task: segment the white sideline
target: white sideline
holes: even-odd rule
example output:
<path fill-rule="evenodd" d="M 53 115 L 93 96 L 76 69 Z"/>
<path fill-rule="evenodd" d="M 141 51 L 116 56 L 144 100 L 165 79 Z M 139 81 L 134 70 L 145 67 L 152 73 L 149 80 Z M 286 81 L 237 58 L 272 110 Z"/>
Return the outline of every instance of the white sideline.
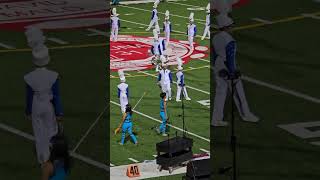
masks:
<path fill-rule="evenodd" d="M 157 119 L 145 114 L 135 110 L 132 111 L 140 115 L 150 119 L 157 122 L 161 123 L 162 121 Z M 203 140 L 209 142 L 210 144 L 210 139 L 206 138 L 201 136 L 188 131 L 186 131 L 186 134 L 188 134 Z M 173 128 L 182 132 L 183 132 L 183 129 L 180 128 L 172 125 L 170 124 L 167 125 Z M 109 102 L 115 105 L 120 106 L 120 104 L 113 101 L 111 101 Z"/>
<path fill-rule="evenodd" d="M 131 158 L 128 158 L 129 160 L 135 163 L 138 163 L 139 161 L 135 159 Z"/>
<path fill-rule="evenodd" d="M 109 167 L 106 165 L 97 161 L 91 159 L 85 156 L 72 152 L 70 152 L 70 155 L 75 158 L 84 162 L 88 164 L 104 170 L 109 172 Z M 14 134 L 29 140 L 34 141 L 34 137 L 31 135 L 27 133 L 21 131 L 12 127 L 5 125 L 1 123 L 0 124 L 0 129 Z"/>
<path fill-rule="evenodd" d="M 242 76 L 242 79 L 252 83 L 258 85 L 270 88 L 271 89 L 285 93 L 296 97 L 301 98 L 308 101 L 320 104 L 320 99 L 316 98 L 310 96 L 296 91 L 283 88 L 279 86 L 278 86 L 268 83 L 258 80 L 255 79 L 247 76 Z"/>
<path fill-rule="evenodd" d="M 186 167 L 184 167 L 174 170 L 171 175 L 167 170 L 160 171 L 157 169 L 158 165 L 157 165 L 155 160 L 151 160 L 153 161 L 148 161 L 136 164 L 139 168 L 141 174 L 140 177 L 132 178 L 131 177 L 130 180 L 145 179 L 154 177 L 169 176 L 179 174 L 186 173 Z M 111 167 L 110 170 L 110 180 L 127 180 L 129 179 L 126 175 L 126 171 L 129 165 L 122 165 L 120 166 Z"/>

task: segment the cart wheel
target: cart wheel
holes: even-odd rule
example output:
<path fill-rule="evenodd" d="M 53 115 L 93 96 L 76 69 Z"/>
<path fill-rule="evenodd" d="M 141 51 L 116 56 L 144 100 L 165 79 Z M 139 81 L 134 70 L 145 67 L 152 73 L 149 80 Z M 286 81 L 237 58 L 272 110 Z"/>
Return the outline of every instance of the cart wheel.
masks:
<path fill-rule="evenodd" d="M 171 167 L 169 167 L 169 173 L 170 175 L 173 171 L 173 168 Z"/>

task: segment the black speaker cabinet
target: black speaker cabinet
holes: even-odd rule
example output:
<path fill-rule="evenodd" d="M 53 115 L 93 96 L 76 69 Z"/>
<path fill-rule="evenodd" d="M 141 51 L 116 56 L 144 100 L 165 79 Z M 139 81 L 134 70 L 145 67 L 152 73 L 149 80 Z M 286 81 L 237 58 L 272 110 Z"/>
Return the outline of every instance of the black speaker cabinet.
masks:
<path fill-rule="evenodd" d="M 211 176 L 212 168 L 210 165 L 210 159 L 203 159 L 201 160 L 197 160 L 189 161 L 187 165 L 187 170 L 186 177 L 183 179 L 190 180 L 209 180 Z"/>
<path fill-rule="evenodd" d="M 156 148 L 158 155 L 156 159 L 157 164 L 159 165 L 159 170 L 161 171 L 162 169 L 169 170 L 169 173 L 171 173 L 175 167 L 182 165 L 182 164 L 187 162 L 192 159 L 193 154 L 192 151 L 193 141 L 191 138 L 183 137 L 175 136 L 177 137 L 171 138 L 169 139 L 156 144 Z"/>

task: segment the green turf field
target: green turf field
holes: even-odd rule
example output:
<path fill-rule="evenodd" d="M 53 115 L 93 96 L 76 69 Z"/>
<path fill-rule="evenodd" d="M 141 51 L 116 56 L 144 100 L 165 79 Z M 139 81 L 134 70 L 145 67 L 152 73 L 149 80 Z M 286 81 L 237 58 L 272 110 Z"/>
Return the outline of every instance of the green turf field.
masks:
<path fill-rule="evenodd" d="M 155 144 L 166 139 L 166 137 L 159 136 L 151 128 L 160 124 L 157 120 L 160 120 L 159 112 L 160 90 L 156 84 L 157 80 L 157 74 L 154 69 L 137 72 L 137 71 L 126 72 L 126 81 L 129 85 L 130 93 L 129 103 L 134 107 L 145 91 L 147 93 L 135 109 L 137 112 L 133 114 L 134 124 L 134 131 L 136 134 L 140 145 L 136 146 L 130 141 L 126 142 L 124 146 L 119 145 L 121 134 L 113 135 L 114 129 L 118 126 L 121 119 L 121 113 L 119 105 L 119 100 L 117 96 L 117 85 L 120 83 L 117 72 L 110 73 L 110 97 L 111 101 L 110 126 L 110 158 L 112 165 L 116 166 L 134 163 L 127 158 L 132 158 L 140 162 L 147 160 L 153 160 L 156 153 Z M 210 150 L 209 137 L 210 139 L 209 124 L 210 110 L 208 106 L 202 105 L 198 101 L 210 99 L 210 81 L 209 56 L 203 60 L 195 59 L 184 65 L 184 70 L 186 85 L 193 87 L 194 89 L 187 88 L 191 101 L 185 101 L 185 117 L 187 130 L 202 138 L 196 137 L 192 135 L 187 136 L 194 138 L 194 153 L 204 153 L 200 149 Z M 153 36 L 151 31 L 147 33 L 145 30 L 150 21 L 151 12 L 153 3 L 146 3 L 148 4 L 124 5 L 117 6 L 117 11 L 120 15 L 121 23 L 122 27 L 119 32 L 120 35 L 126 35 L 145 36 L 149 37 Z M 188 19 L 190 12 L 187 8 L 193 8 L 200 7 L 205 8 L 208 2 L 204 1 L 187 0 L 182 2 L 182 5 L 175 2 L 160 3 L 158 7 L 158 11 L 160 19 L 159 24 L 161 29 L 164 18 L 164 11 L 170 10 L 170 20 L 172 24 L 173 32 L 170 39 L 183 40 L 188 40 L 185 34 L 187 27 Z M 181 104 L 175 101 L 176 91 L 176 84 L 171 84 L 173 100 L 168 102 L 168 110 L 172 125 L 178 128 L 182 128 L 182 118 L 178 115 L 182 115 Z M 194 41 L 203 46 L 209 46 L 209 40 L 200 41 L 203 32 L 206 12 L 202 11 L 193 11 L 195 14 L 195 22 L 198 28 L 197 37 Z M 157 179 L 181 179 L 182 174 L 178 176 L 154 178 Z M 182 131 L 171 128 L 170 135 L 173 136 L 177 131 L 180 136 Z M 173 80 L 176 80 L 175 74 L 176 70 L 176 66 L 169 67 L 173 73 Z"/>
<path fill-rule="evenodd" d="M 236 133 L 238 137 L 238 172 L 239 179 L 252 180 L 304 180 L 319 179 L 319 147 L 310 143 L 319 141 L 319 119 L 318 115 L 319 105 L 319 88 L 318 84 L 319 70 L 319 61 L 318 44 L 320 40 L 319 31 L 320 27 L 319 20 L 302 16 L 303 13 L 319 15 L 320 5 L 310 0 L 285 0 L 281 1 L 271 0 L 264 0 L 256 1 L 252 0 L 248 5 L 235 9 L 232 14 L 235 20 L 236 24 L 233 34 L 238 43 L 238 55 L 237 60 L 243 74 L 243 80 L 249 104 L 253 112 L 257 114 L 262 120 L 257 124 L 244 123 L 236 115 Z M 231 164 L 231 156 L 229 143 L 230 127 L 226 128 L 215 128 L 211 129 L 213 140 L 210 147 L 215 151 L 212 155 L 215 173 L 220 168 Z M 277 126 L 298 123 L 302 122 L 316 122 L 311 127 L 303 129 L 298 125 L 310 137 L 302 137 L 296 136 Z M 272 22 L 269 26 L 251 19 L 258 18 Z M 228 175 L 216 175 L 216 180 L 230 179 Z M 226 121 L 230 121 L 230 113 L 227 113 Z M 230 99 L 226 105 L 230 107 Z M 300 130 L 294 130 L 297 134 Z M 231 112 L 228 107 L 226 111 Z"/>
<path fill-rule="evenodd" d="M 107 156 L 108 152 L 106 134 L 107 125 L 105 120 L 108 116 L 108 109 L 104 110 L 107 103 L 105 99 L 108 88 L 108 81 L 105 77 L 106 71 L 106 63 L 104 62 L 106 49 L 106 38 L 102 36 L 86 36 L 91 33 L 85 29 L 81 30 L 65 30 L 53 32 L 45 32 L 45 37 L 56 37 L 70 43 L 66 45 L 62 45 L 48 41 L 46 43 L 50 50 L 51 62 L 48 68 L 52 69 L 60 73 L 61 79 L 61 90 L 62 102 L 65 115 L 63 119 L 64 125 L 65 133 L 69 140 L 70 151 L 74 151 L 73 166 L 70 174 L 70 178 L 75 180 L 92 178 L 93 179 L 105 179 L 109 176 L 106 171 L 98 167 L 99 165 L 106 169 Z M 0 49 L 1 62 L 1 81 L 3 85 L 0 92 L 1 96 L 0 121 L 1 126 L 5 125 L 22 132 L 14 133 L 10 132 L 5 128 L 0 128 L 0 152 L 2 155 L 0 159 L 0 164 L 1 168 L 0 175 L 1 179 L 15 180 L 18 179 L 40 179 L 40 169 L 37 163 L 33 141 L 29 140 L 25 133 L 32 136 L 32 129 L 31 122 L 24 118 L 25 98 L 25 85 L 23 79 L 24 74 L 33 70 L 33 66 L 31 60 L 31 53 L 27 46 L 26 39 L 23 32 L 12 32 L 3 30 L 0 34 L 1 43 L 10 44 L 16 48 L 10 50 L 3 48 Z M 95 121 L 96 123 L 86 136 L 84 136 L 88 129 Z M 95 161 L 98 165 L 92 165 L 88 159 Z M 106 31 L 102 27 L 100 31 Z"/>

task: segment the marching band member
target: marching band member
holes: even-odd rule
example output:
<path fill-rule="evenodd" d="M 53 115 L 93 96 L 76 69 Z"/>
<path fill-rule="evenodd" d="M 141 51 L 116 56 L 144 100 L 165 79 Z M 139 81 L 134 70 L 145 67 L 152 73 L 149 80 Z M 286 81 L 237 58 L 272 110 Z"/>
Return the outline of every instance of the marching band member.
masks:
<path fill-rule="evenodd" d="M 118 16 L 120 15 L 118 13 L 117 15 L 116 8 L 114 8 L 112 9 L 111 22 L 112 27 L 111 34 L 111 40 L 116 42 L 117 40 L 118 35 L 118 31 L 120 27 L 120 21 Z"/>
<path fill-rule="evenodd" d="M 163 24 L 163 30 L 165 35 L 166 43 L 166 47 L 168 47 L 170 40 L 170 34 L 172 30 L 172 26 L 170 21 L 169 20 L 169 13 L 168 9 L 165 13 L 165 22 Z"/>
<path fill-rule="evenodd" d="M 128 105 L 129 93 L 129 87 L 127 83 L 125 83 L 126 81 L 124 73 L 122 70 L 119 70 L 118 72 L 120 80 L 121 83 L 117 85 L 118 91 L 118 97 L 120 102 L 121 110 L 122 113 L 125 113 L 126 107 L 127 103 Z"/>
<path fill-rule="evenodd" d="M 155 30 L 156 28 L 158 34 L 160 34 L 160 28 L 158 22 L 158 13 L 157 9 L 158 5 L 160 2 L 159 0 L 155 0 L 152 13 L 151 20 L 149 25 L 147 29 L 145 30 L 148 31 L 154 26 L 155 26 Z"/>
<path fill-rule="evenodd" d="M 190 49 L 193 49 L 194 48 L 193 43 L 195 35 L 196 37 L 197 28 L 196 30 L 196 25 L 194 23 L 194 13 L 190 13 L 189 20 L 189 25 L 187 26 L 188 30 L 187 31 L 188 39 L 190 47 Z"/>
<path fill-rule="evenodd" d="M 202 37 L 201 40 L 205 40 L 203 39 L 208 35 L 209 40 L 210 38 L 210 4 L 209 2 L 206 8 L 207 12 L 206 10 L 207 13 L 206 18 L 206 22 L 204 32 Z"/>
<path fill-rule="evenodd" d="M 184 96 L 186 100 L 191 100 L 188 95 L 187 90 L 185 85 L 183 69 L 182 65 L 182 61 L 181 58 L 177 58 L 178 64 L 178 68 L 177 66 L 178 72 L 176 73 L 177 81 L 177 92 L 176 101 L 179 102 L 181 101 L 180 97 L 181 93 L 182 90 Z"/>

